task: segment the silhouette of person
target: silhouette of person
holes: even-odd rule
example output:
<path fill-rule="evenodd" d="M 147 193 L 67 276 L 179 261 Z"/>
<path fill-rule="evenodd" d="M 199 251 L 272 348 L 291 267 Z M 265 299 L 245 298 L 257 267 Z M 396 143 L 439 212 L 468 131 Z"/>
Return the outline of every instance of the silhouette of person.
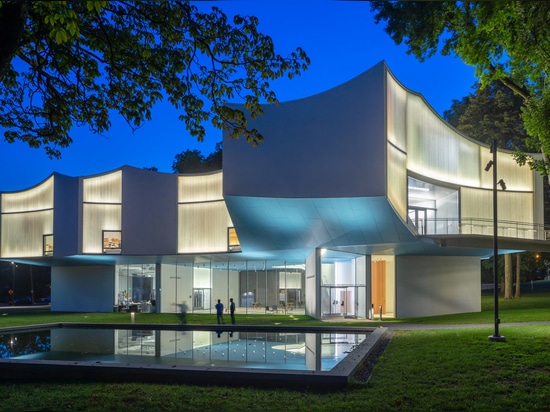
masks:
<path fill-rule="evenodd" d="M 224 305 L 222 304 L 220 299 L 219 298 L 216 305 L 215 305 L 217 316 L 217 323 L 219 324 L 223 324 L 225 323 L 223 317 L 223 315 Z"/>
<path fill-rule="evenodd" d="M 185 301 L 180 305 L 181 311 L 180 316 L 182 325 L 183 324 L 186 324 L 186 316 L 188 308 L 186 303 Z"/>
<path fill-rule="evenodd" d="M 231 323 L 234 324 L 235 324 L 235 304 L 232 297 L 231 299 L 230 297 L 230 311 Z"/>

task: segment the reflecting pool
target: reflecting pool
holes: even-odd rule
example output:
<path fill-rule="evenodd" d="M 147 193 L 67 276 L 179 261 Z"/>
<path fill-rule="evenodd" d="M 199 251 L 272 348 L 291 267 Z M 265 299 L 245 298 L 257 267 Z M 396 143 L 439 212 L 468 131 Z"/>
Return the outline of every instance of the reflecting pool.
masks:
<path fill-rule="evenodd" d="M 67 328 L 57 328 L 10 332 L 0 335 L 0 352 L 3 359 L 22 360 L 93 362 L 107 364 L 140 365 L 201 366 L 282 370 L 329 371 L 364 341 L 370 332 L 359 333 L 346 331 L 340 332 L 258 331 L 131 329 Z"/>

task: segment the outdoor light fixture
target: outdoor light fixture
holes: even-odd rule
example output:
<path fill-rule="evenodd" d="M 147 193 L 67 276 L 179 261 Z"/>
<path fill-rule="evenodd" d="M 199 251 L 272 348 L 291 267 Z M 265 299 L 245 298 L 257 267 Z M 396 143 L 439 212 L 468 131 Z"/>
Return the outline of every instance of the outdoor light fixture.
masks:
<path fill-rule="evenodd" d="M 485 168 L 486 172 L 493 166 L 493 224 L 494 228 L 493 241 L 493 271 L 494 293 L 494 334 L 488 337 L 489 341 L 496 341 L 501 342 L 505 341 L 505 337 L 499 334 L 499 325 L 500 321 L 498 313 L 498 270 L 497 272 L 498 264 L 498 228 L 497 207 L 497 153 L 496 140 L 492 140 L 490 148 L 490 151 L 493 155 L 493 159 L 489 162 Z M 507 188 L 502 178 L 498 183 L 501 187 L 503 191 Z"/>
<path fill-rule="evenodd" d="M 15 268 L 18 266 L 14 263 L 16 262 L 11 262 L 12 268 L 12 290 L 11 288 L 12 296 L 12 300 L 14 307 L 15 305 Z"/>

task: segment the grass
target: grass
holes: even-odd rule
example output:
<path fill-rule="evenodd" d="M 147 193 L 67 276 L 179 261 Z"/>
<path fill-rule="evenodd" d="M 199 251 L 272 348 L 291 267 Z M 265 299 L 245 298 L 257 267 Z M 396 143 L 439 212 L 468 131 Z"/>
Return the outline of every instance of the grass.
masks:
<path fill-rule="evenodd" d="M 523 298 L 510 301 L 500 300 L 501 333 L 506 337 L 506 342 L 489 342 L 487 337 L 492 334 L 493 310 L 491 297 L 482 297 L 482 313 L 399 320 L 394 322 L 408 322 L 422 324 L 464 324 L 481 323 L 489 325 L 478 328 L 468 328 L 404 331 L 394 331 L 392 340 L 378 361 L 368 382 L 353 381 L 346 390 L 329 393 L 287 390 L 181 385 L 102 383 L 78 384 L 74 383 L 8 384 L 1 385 L 3 396 L 0 409 L 14 411 L 62 411 L 69 410 L 92 411 L 121 410 L 144 411 L 202 411 L 207 410 L 230 411 L 353 411 L 357 410 L 392 411 L 464 411 L 529 411 L 550 410 L 550 325 L 506 326 L 508 322 L 550 321 L 550 294 L 532 294 Z M 0 317 L 0 327 L 22 324 L 69 321 L 106 322 L 129 322 L 129 314 L 10 313 Z M 322 322 L 305 317 L 276 315 L 246 316 L 242 315 L 238 319 L 240 324 L 318 325 Z M 143 314 L 136 317 L 136 322 L 149 323 L 179 323 L 179 318 L 174 314 Z M 188 315 L 188 323 L 214 323 L 216 318 L 212 315 Z"/>

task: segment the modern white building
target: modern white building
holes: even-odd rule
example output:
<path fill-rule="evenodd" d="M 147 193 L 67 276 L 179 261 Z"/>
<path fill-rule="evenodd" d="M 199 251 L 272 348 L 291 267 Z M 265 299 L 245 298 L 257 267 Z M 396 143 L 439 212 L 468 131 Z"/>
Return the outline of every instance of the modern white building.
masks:
<path fill-rule="evenodd" d="M 306 98 L 266 107 L 264 115 L 250 123 L 264 134 L 265 142 L 254 148 L 243 140 L 223 140 L 223 171 L 197 175 L 164 174 L 126 166 L 95 176 L 69 177 L 55 173 L 34 187 L 16 192 L 0 193 L 0 259 L 51 266 L 52 278 L 52 311 L 104 312 L 136 305 L 143 311 L 178 312 L 184 302 L 192 311 L 211 312 L 218 298 L 227 304 L 232 297 L 241 311 L 294 310 L 319 318 L 334 316 L 366 318 L 378 313 L 399 318 L 480 311 L 480 259 L 492 255 L 494 174 L 484 170 L 493 157 L 488 147 L 461 134 L 443 121 L 422 96 L 403 87 L 382 62 L 361 75 L 333 89 Z M 538 173 L 517 165 L 509 152 L 498 151 L 498 175 L 506 184 L 507 190 L 498 190 L 498 231 L 501 253 L 535 248 L 546 241 L 543 220 L 542 179 Z"/>

